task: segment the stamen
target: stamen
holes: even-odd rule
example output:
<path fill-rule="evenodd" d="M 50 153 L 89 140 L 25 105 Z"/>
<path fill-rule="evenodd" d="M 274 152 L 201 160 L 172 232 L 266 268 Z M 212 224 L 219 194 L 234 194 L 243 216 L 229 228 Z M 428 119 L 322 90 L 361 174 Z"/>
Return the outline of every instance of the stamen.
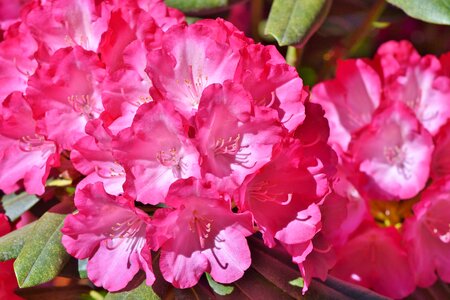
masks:
<path fill-rule="evenodd" d="M 37 134 L 33 134 L 35 135 L 29 135 L 21 137 L 19 141 L 19 147 L 22 151 L 27 152 L 35 151 L 41 149 L 45 142 L 45 137 L 41 135 Z"/>
<path fill-rule="evenodd" d="M 193 210 L 193 217 L 189 223 L 189 228 L 191 232 L 193 232 L 197 233 L 200 245 L 202 249 L 205 247 L 205 242 L 208 238 L 212 228 L 212 224 L 213 220 L 209 219 L 204 216 L 198 216 L 197 210 Z"/>

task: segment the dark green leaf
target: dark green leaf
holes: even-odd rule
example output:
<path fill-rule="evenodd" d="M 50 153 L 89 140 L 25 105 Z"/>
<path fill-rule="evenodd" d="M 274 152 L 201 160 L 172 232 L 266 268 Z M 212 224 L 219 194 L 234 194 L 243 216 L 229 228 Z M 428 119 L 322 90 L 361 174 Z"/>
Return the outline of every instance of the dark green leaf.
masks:
<path fill-rule="evenodd" d="M 19 194 L 13 194 L 5 195 L 2 199 L 2 204 L 5 210 L 6 215 L 8 216 L 10 220 L 14 222 L 16 220 L 24 213 L 36 204 L 40 199 L 34 195 L 28 194 L 24 192 Z"/>
<path fill-rule="evenodd" d="M 265 33 L 274 37 L 280 46 L 293 45 L 302 46 L 320 26 L 327 15 L 332 2 L 331 0 L 275 0 L 272 6 L 266 27 Z"/>
<path fill-rule="evenodd" d="M 80 278 L 84 279 L 87 278 L 87 267 L 88 259 L 83 259 L 85 260 L 78 260 L 78 270 Z"/>
<path fill-rule="evenodd" d="M 62 234 L 60 230 L 63 225 L 65 215 L 47 212 L 36 223 L 31 235 L 26 241 L 19 255 L 14 263 L 14 267 L 19 286 L 22 287 L 31 287 L 48 281 L 57 276 L 68 260 L 70 256 L 66 253 L 65 249 L 61 243 Z"/>
<path fill-rule="evenodd" d="M 4 261 L 12 259 L 17 257 L 21 251 L 26 240 L 29 239 L 33 231 L 34 226 L 35 222 L 27 225 L 4 236 L 0 237 L 0 261 Z"/>
<path fill-rule="evenodd" d="M 210 286 L 216 294 L 223 296 L 225 296 L 230 294 L 233 292 L 234 288 L 233 286 L 228 286 L 220 284 L 213 280 L 209 273 L 206 273 L 206 277 L 208 282 Z"/>
<path fill-rule="evenodd" d="M 185 12 L 191 12 L 203 10 L 207 9 L 211 9 L 221 7 L 228 5 L 228 0 L 166 0 L 165 3 L 169 6 L 179 9 Z"/>
<path fill-rule="evenodd" d="M 387 2 L 399 7 L 407 14 L 414 18 L 416 18 L 427 22 L 439 24 L 450 25 L 450 0 L 387 0 Z"/>
<path fill-rule="evenodd" d="M 117 293 L 108 293 L 105 298 L 105 300 L 139 300 L 143 299 L 150 300 L 159 300 L 160 298 L 155 293 L 152 289 L 152 288 L 148 286 L 147 286 L 144 281 L 139 287 L 130 291 Z"/>

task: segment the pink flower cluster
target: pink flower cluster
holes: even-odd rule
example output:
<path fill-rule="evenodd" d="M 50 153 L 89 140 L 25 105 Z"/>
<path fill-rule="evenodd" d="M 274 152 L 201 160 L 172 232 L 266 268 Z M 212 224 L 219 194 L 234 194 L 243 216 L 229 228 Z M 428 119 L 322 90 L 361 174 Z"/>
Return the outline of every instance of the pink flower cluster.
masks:
<path fill-rule="evenodd" d="M 67 217 L 63 229 L 63 244 L 71 255 L 79 259 L 88 259 L 87 274 L 93 283 L 113 292 L 124 289 L 141 269 L 146 275 L 146 283 L 151 286 L 155 279 L 152 267 L 152 252 L 159 251 L 159 267 L 164 278 L 178 288 L 187 288 L 195 285 L 205 271 L 217 282 L 230 283 L 242 277 L 251 264 L 251 254 L 245 237 L 260 231 L 267 246 L 281 245 L 289 252 L 305 278 L 305 291 L 312 276 L 324 279 L 334 260 L 331 242 L 339 223 L 345 218 L 345 201 L 330 192 L 329 183 L 337 162 L 336 154 L 328 144 L 329 128 L 320 105 L 308 103 L 308 93 L 294 68 L 287 65 L 275 47 L 256 44 L 225 20 L 203 20 L 188 26 L 180 12 L 166 7 L 162 1 L 34 0 L 25 6 L 18 21 L 8 27 L 0 44 L 1 67 L 0 72 L 0 188 L 7 194 L 23 188 L 29 193 L 42 194 L 51 169 L 59 165 L 61 157 L 69 157 L 72 164 L 84 177 L 77 185 L 74 199 L 77 211 Z"/>
<path fill-rule="evenodd" d="M 358 59 L 342 61 L 338 64 L 336 78 L 317 85 L 313 90 L 313 101 L 321 104 L 324 108 L 331 127 L 330 142 L 339 155 L 338 179 L 334 186 L 335 192 L 348 199 L 348 216 L 341 228 L 340 238 L 336 243 L 338 250 L 338 261 L 331 274 L 394 298 L 406 297 L 417 287 L 429 287 L 439 278 L 445 282 L 450 282 L 450 97 L 450 54 L 444 55 L 439 59 L 431 55 L 421 57 L 408 41 L 386 43 L 380 47 L 374 60 Z"/>

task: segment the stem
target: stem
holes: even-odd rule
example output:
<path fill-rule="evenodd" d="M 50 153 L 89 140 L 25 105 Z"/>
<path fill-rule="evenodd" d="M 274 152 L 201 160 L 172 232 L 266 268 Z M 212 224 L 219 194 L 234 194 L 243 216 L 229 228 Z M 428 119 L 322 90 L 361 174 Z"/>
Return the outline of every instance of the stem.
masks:
<path fill-rule="evenodd" d="M 252 36 L 255 42 L 260 42 L 259 29 L 259 25 L 263 17 L 264 4 L 264 0 L 252 0 L 251 5 L 251 30 Z"/>

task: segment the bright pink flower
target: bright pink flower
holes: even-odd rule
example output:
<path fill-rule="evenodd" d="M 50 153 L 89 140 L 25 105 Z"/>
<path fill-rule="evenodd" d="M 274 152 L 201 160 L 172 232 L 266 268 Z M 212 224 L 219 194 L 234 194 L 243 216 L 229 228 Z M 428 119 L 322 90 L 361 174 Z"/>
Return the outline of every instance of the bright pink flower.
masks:
<path fill-rule="evenodd" d="M 18 286 L 14 271 L 13 265 L 13 261 L 11 259 L 10 261 L 0 262 L 0 299 L 16 300 L 20 300 L 23 298 L 18 297 L 14 292 Z M 0 237 L 6 235 L 11 231 L 11 227 L 8 220 L 7 216 L 3 214 L 0 214 Z"/>
<path fill-rule="evenodd" d="M 253 173 L 270 160 L 273 146 L 281 140 L 282 129 L 277 120 L 276 110 L 254 106 L 250 95 L 238 84 L 228 81 L 224 85 L 214 84 L 205 89 L 201 98 L 198 112 L 195 118 L 197 130 L 196 136 L 197 143 L 202 159 L 201 165 L 203 174 L 207 174 L 221 181 L 221 186 L 230 192 L 239 186 L 247 175 Z"/>
<path fill-rule="evenodd" d="M 156 204 L 163 202 L 169 188 L 172 183 L 181 178 L 200 177 L 199 160 L 199 154 L 187 135 L 187 129 L 182 118 L 172 107 L 169 102 L 153 102 L 142 105 L 138 111 L 131 127 L 121 131 L 113 142 L 114 155 L 125 167 L 127 174 L 127 180 L 128 192 L 136 195 L 138 201 L 148 204 Z"/>
<path fill-rule="evenodd" d="M 437 179 L 445 176 L 450 175 L 450 155 L 449 157 L 450 149 L 450 121 L 446 125 L 442 126 L 440 130 L 437 134 L 434 139 L 435 143 L 435 150 L 433 154 L 432 162 L 431 167 L 431 177 L 436 180 Z"/>
<path fill-rule="evenodd" d="M 448 77 L 450 77 L 450 52 L 448 52 L 444 54 L 440 57 L 440 61 L 442 68 L 442 72 Z"/>
<path fill-rule="evenodd" d="M 146 232 L 149 225 L 150 219 L 146 213 L 134 207 L 133 201 L 124 197 L 115 197 L 107 194 L 100 182 L 78 190 L 75 196 L 75 204 L 78 210 L 75 214 L 67 216 L 64 226 L 61 230 L 63 234 L 62 242 L 68 252 L 73 256 L 79 259 L 89 259 L 87 269 L 88 277 L 95 285 L 103 287 L 109 291 L 117 291 L 126 287 L 140 269 L 146 272 L 146 285 L 152 285 L 155 279 L 153 272 L 151 256 L 146 239 Z"/>
<path fill-rule="evenodd" d="M 125 172 L 122 166 L 114 159 L 112 151 L 112 138 L 111 133 L 104 129 L 100 120 L 93 120 L 86 125 L 86 130 L 90 135 L 82 138 L 75 143 L 70 155 L 70 159 L 75 169 L 87 176 L 77 184 L 77 189 L 82 189 L 87 185 L 91 183 L 102 182 L 107 193 L 111 195 L 119 195 L 123 193 L 123 185 L 125 181 Z"/>
<path fill-rule="evenodd" d="M 37 66 L 36 60 L 34 59 L 34 55 L 37 50 L 37 43 L 31 36 L 27 28 L 19 23 L 17 23 L 9 27 L 9 28 L 5 33 L 5 38 L 0 44 L 0 103 L 11 93 L 16 91 L 25 92 L 27 86 L 27 82 L 29 78 L 34 72 Z"/>
<path fill-rule="evenodd" d="M 36 123 L 33 118 L 31 110 L 21 93 L 17 92 L 12 94 L 5 100 L 0 108 L 0 189 L 7 193 L 11 193 L 21 188 L 19 183 L 22 179 L 26 191 L 31 194 L 40 194 L 44 193 L 46 180 L 49 174 L 51 167 L 57 165 L 59 161 L 57 149 L 55 144 L 36 132 Z"/>
<path fill-rule="evenodd" d="M 153 237 L 153 249 L 161 248 L 160 268 L 164 278 L 178 288 L 186 288 L 194 286 L 204 272 L 209 272 L 214 280 L 221 283 L 230 283 L 240 279 L 251 263 L 250 251 L 245 237 L 251 235 L 252 231 L 251 217 L 249 213 L 242 213 L 236 214 L 231 211 L 230 204 L 219 195 L 214 187 L 207 188 L 198 180 L 192 178 L 178 181 L 172 185 L 167 198 L 166 204 L 173 207 L 157 210 L 153 221 L 156 231 Z"/>
<path fill-rule="evenodd" d="M 392 227 L 380 228 L 374 223 L 367 223 L 362 225 L 358 231 L 354 236 L 338 253 L 338 261 L 331 273 L 333 275 L 344 280 L 372 289 L 381 294 L 394 298 L 401 298 L 405 297 L 414 291 L 415 287 L 413 275 L 408 263 L 408 257 L 406 251 L 401 244 L 401 237 L 397 230 Z"/>
<path fill-rule="evenodd" d="M 358 59 L 354 60 L 339 61 L 337 66 L 336 79 L 329 80 L 316 85 L 312 91 L 312 101 L 321 104 L 324 109 L 332 131 L 330 138 L 330 143 L 334 146 L 339 146 L 338 150 L 346 151 L 353 135 L 371 122 L 373 114 L 380 104 L 382 87 L 379 76 L 371 65 L 367 60 Z"/>
<path fill-rule="evenodd" d="M 371 197 L 387 199 L 404 199 L 413 197 L 424 188 L 429 176 L 431 159 L 434 147 L 431 135 L 424 129 L 409 109 L 402 102 L 397 102 L 375 115 L 372 123 L 360 133 L 358 137 L 353 140 L 348 151 L 353 154 L 354 163 L 358 166 L 361 173 L 361 177 L 358 183 L 360 189 L 368 193 Z"/>
<path fill-rule="evenodd" d="M 305 109 L 303 104 L 308 94 L 304 89 L 303 84 L 294 67 L 288 65 L 277 49 L 273 46 L 264 46 L 260 44 L 252 44 L 241 49 L 241 58 L 238 65 L 234 79 L 235 82 L 240 82 L 244 87 L 252 96 L 256 105 L 261 106 L 271 107 L 278 111 L 279 117 L 284 126 L 290 131 L 294 130 L 305 118 L 304 110 Z"/>
<path fill-rule="evenodd" d="M 426 129 L 432 134 L 436 134 L 441 126 L 445 124 L 450 115 L 450 81 L 450 77 L 442 75 L 442 69 L 440 61 L 434 56 L 430 55 L 421 58 L 410 42 L 406 41 L 397 42 L 391 41 L 382 45 L 378 50 L 376 58 L 381 66 L 380 70 L 384 78 L 384 93 L 387 101 L 394 102 L 399 101 L 403 102 L 414 111 L 417 117 Z"/>
<path fill-rule="evenodd" d="M 105 2 L 98 4 L 93 0 L 49 0 L 45 1 L 32 1 L 25 7 L 22 13 L 22 19 L 24 23 L 30 30 L 34 38 L 40 42 L 41 51 L 38 57 L 45 58 L 51 55 L 59 49 L 71 46 L 80 46 L 86 50 L 97 51 L 101 36 L 107 29 L 110 12 Z"/>
<path fill-rule="evenodd" d="M 9 1 L 2 1 L 0 4 L 0 26 L 2 29 L 6 29 L 9 25 L 18 20 L 20 15 L 20 11 L 22 7 L 25 3 L 29 1 L 30 0 L 13 0 Z"/>
<path fill-rule="evenodd" d="M 427 287 L 433 284 L 437 279 L 436 273 L 445 282 L 450 283 L 450 181 L 450 177 L 445 177 L 429 186 L 422 195 L 421 200 L 413 208 L 414 216 L 406 220 L 404 230 L 404 238 L 408 246 L 411 265 L 418 285 L 422 287 Z"/>
<path fill-rule="evenodd" d="M 217 23 L 208 23 L 214 27 L 206 26 L 199 22 L 190 26 L 182 25 L 172 27 L 164 34 L 162 42 L 162 49 L 151 51 L 148 55 L 147 71 L 154 84 L 163 97 L 173 103 L 175 107 L 185 118 L 190 119 L 197 111 L 203 91 L 209 84 L 222 83 L 226 80 L 233 78 L 240 57 L 238 52 L 233 50 L 229 44 L 219 41 L 215 31 L 221 25 Z M 221 34 L 227 34 L 222 30 Z"/>
<path fill-rule="evenodd" d="M 27 98 L 32 107 L 34 116 L 38 119 L 38 125 L 41 131 L 65 149 L 71 150 L 74 143 L 80 138 L 86 135 L 84 128 L 88 120 L 98 117 L 103 110 L 101 98 L 100 84 L 104 78 L 105 72 L 96 54 L 92 52 L 86 51 L 79 47 L 62 49 L 56 52 L 51 58 L 49 64 L 41 64 L 35 74 L 30 78 L 27 93 Z"/>

